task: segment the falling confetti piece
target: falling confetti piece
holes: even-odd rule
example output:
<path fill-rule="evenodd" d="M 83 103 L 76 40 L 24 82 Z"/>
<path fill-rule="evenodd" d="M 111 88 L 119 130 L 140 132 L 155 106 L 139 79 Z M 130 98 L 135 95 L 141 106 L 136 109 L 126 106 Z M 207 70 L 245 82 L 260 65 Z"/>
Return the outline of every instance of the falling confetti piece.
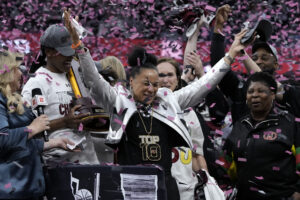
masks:
<path fill-rule="evenodd" d="M 247 159 L 246 158 L 242 158 L 240 157 L 239 156 L 238 161 L 243 162 L 247 162 Z"/>
<path fill-rule="evenodd" d="M 81 131 L 79 132 L 83 131 L 83 125 L 84 124 L 80 123 L 78 129 L 78 131 Z"/>
<path fill-rule="evenodd" d="M 255 176 L 255 178 L 259 180 L 263 180 L 264 179 L 263 176 Z"/>
<path fill-rule="evenodd" d="M 254 134 L 253 137 L 255 139 L 259 139 L 260 137 L 260 135 L 256 134 Z"/>
<path fill-rule="evenodd" d="M 213 103 L 208 107 L 212 108 L 217 104 L 215 103 Z"/>
<path fill-rule="evenodd" d="M 292 152 L 287 150 L 284 152 L 290 155 L 292 155 Z"/>
<path fill-rule="evenodd" d="M 207 82 L 206 87 L 209 89 L 211 89 L 211 85 L 208 83 Z"/>
<path fill-rule="evenodd" d="M 173 121 L 175 118 L 171 116 L 169 116 L 166 118 L 170 120 Z"/>
<path fill-rule="evenodd" d="M 225 163 L 217 159 L 215 162 L 217 164 L 223 166 Z"/>
<path fill-rule="evenodd" d="M 6 183 L 8 184 L 5 184 L 4 188 L 6 189 L 11 188 L 11 183 Z"/>
<path fill-rule="evenodd" d="M 274 171 L 279 171 L 281 169 L 279 167 L 275 166 L 273 166 L 272 169 Z"/>

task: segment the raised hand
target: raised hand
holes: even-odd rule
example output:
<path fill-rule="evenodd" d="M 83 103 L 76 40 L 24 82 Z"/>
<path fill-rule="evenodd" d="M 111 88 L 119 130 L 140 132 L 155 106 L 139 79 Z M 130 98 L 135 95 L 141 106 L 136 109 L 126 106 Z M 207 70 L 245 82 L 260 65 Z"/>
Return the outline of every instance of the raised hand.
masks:
<path fill-rule="evenodd" d="M 236 57 L 236 56 L 241 54 L 241 49 L 242 51 L 245 47 L 245 45 L 242 45 L 240 41 L 242 37 L 246 34 L 247 30 L 248 29 L 244 29 L 239 32 L 239 33 L 235 35 L 235 38 L 230 48 L 228 53 L 232 58 Z"/>
<path fill-rule="evenodd" d="M 191 51 L 190 53 L 186 55 L 186 60 L 187 64 L 192 65 L 195 71 L 194 75 L 198 77 L 199 78 L 204 74 L 202 61 L 201 60 L 200 55 L 198 55 L 195 51 Z"/>
<path fill-rule="evenodd" d="M 78 44 L 79 40 L 80 42 L 79 36 L 76 30 L 72 25 L 71 21 L 70 17 L 71 19 L 71 13 L 70 15 L 71 9 L 64 9 L 64 22 L 65 26 L 68 30 L 71 36 L 73 44 Z M 78 20 L 78 16 L 76 16 L 75 20 L 79 21 Z"/>
<path fill-rule="evenodd" d="M 227 22 L 228 18 L 228 16 L 231 12 L 231 9 L 229 5 L 227 4 L 225 5 L 224 5 L 218 8 L 216 13 L 215 22 L 214 32 L 217 33 L 218 33 L 218 32 L 223 30 L 224 23 Z"/>

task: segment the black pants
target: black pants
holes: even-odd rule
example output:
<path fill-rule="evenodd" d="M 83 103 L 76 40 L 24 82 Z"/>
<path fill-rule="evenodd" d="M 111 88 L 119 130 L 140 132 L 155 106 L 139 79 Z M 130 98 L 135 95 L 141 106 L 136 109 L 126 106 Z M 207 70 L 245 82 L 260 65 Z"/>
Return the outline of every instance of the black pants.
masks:
<path fill-rule="evenodd" d="M 180 200 L 180 196 L 176 181 L 171 175 L 166 175 L 165 178 L 166 187 L 167 191 L 167 199 L 170 200 Z"/>

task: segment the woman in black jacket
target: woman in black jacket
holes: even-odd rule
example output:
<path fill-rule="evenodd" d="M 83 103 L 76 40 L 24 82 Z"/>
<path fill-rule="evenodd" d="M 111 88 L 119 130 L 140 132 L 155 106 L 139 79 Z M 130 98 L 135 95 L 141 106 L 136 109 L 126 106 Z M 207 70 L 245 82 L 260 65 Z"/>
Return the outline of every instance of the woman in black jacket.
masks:
<path fill-rule="evenodd" d="M 276 82 L 270 75 L 263 72 L 257 72 L 249 77 L 246 84 L 247 91 L 246 98 L 250 113 L 236 122 L 231 133 L 227 139 L 224 148 L 226 155 L 223 166 L 232 172 L 235 165 L 236 169 L 237 188 L 238 190 L 237 199 L 240 200 L 254 199 L 258 200 L 263 199 L 276 199 L 280 200 L 295 197 L 300 190 L 299 184 L 300 180 L 296 170 L 300 171 L 300 136 L 299 131 L 300 124 L 291 114 L 279 110 L 273 107 L 277 86 Z"/>

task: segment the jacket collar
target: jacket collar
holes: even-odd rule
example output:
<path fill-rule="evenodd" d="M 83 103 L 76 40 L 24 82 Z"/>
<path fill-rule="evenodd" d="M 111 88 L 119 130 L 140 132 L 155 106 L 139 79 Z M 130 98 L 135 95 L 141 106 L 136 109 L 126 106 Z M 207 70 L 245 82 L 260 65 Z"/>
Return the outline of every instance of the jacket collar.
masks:
<path fill-rule="evenodd" d="M 262 127 L 269 126 L 278 125 L 279 121 L 280 114 L 281 116 L 287 112 L 283 111 L 277 109 L 273 107 L 269 113 L 264 120 L 261 121 L 255 124 L 254 121 L 254 120 L 250 114 L 249 114 L 242 119 L 241 122 L 242 123 L 248 124 L 252 129 L 256 129 Z"/>

